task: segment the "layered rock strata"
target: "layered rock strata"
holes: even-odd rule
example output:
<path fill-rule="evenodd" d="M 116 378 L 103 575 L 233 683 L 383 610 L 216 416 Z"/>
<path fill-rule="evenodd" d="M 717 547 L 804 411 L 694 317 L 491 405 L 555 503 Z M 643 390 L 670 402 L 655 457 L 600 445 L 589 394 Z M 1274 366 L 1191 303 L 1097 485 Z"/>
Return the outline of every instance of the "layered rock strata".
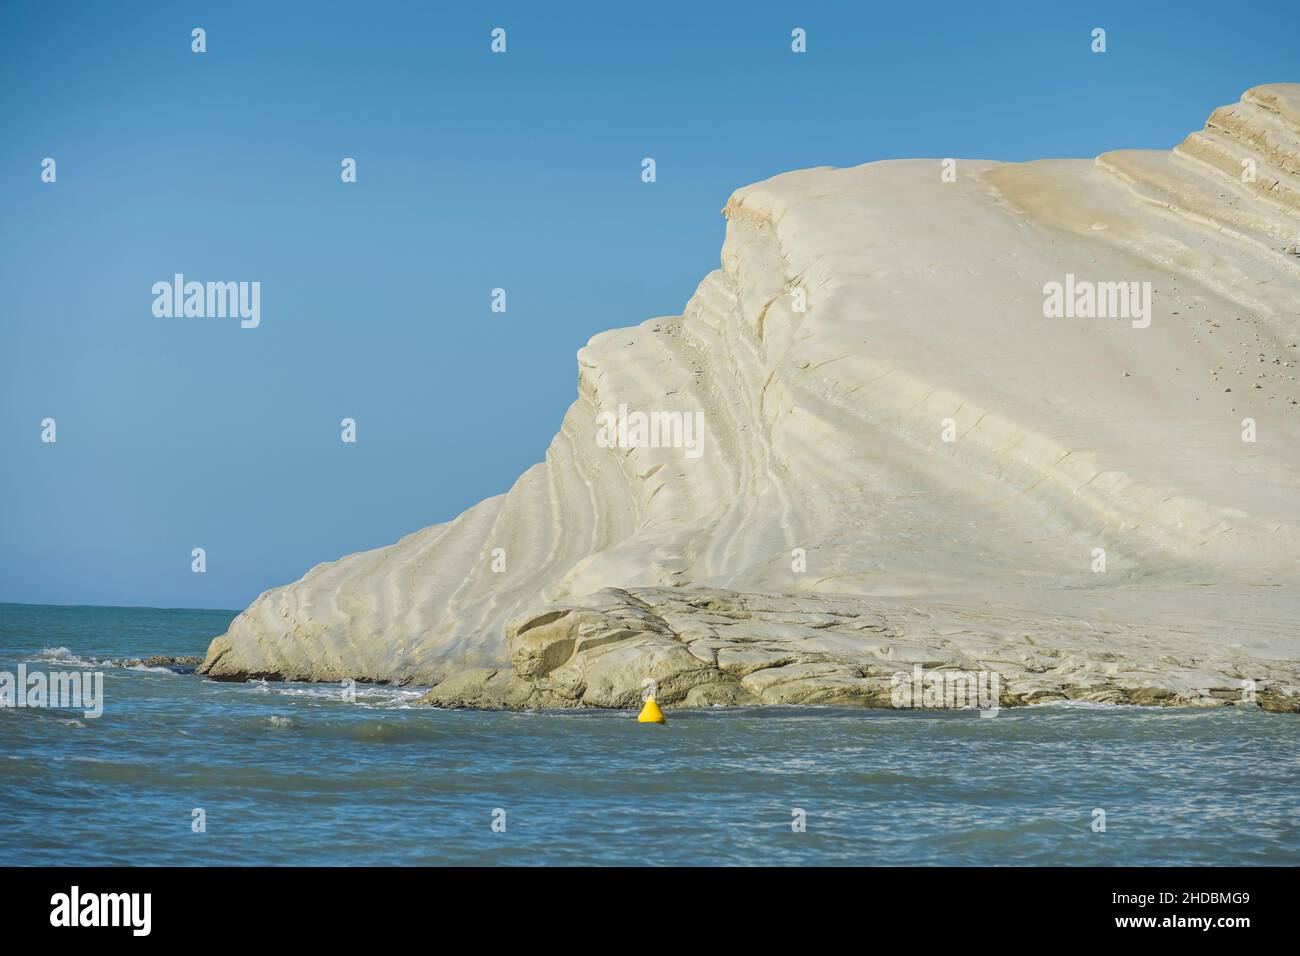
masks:
<path fill-rule="evenodd" d="M 218 679 L 378 680 L 432 685 L 427 701 L 446 706 L 632 706 L 649 680 L 665 704 L 887 703 L 890 674 L 913 667 L 999 671 L 1008 704 L 1056 699 L 1216 705 L 1241 699 L 1246 680 L 1267 706 L 1286 710 L 1300 695 L 1300 641 L 1295 624 L 1300 563 L 1300 84 L 1257 86 L 1170 152 L 1122 150 L 1084 162 L 894 161 L 791 172 L 736 191 L 729 200 L 721 268 L 706 276 L 682 314 L 596 335 L 579 353 L 578 393 L 543 461 L 523 474 L 509 492 L 387 547 L 316 566 L 298 582 L 263 593 L 211 646 L 200 671 Z M 656 445 L 636 444 L 635 415 L 658 413 L 668 424 Z"/>

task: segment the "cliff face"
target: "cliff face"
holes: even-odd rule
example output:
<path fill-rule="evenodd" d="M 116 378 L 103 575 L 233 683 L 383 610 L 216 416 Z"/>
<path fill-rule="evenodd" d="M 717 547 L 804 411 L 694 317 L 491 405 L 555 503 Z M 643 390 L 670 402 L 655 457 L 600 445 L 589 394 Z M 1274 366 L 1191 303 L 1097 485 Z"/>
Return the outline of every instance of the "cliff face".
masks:
<path fill-rule="evenodd" d="M 954 180 L 937 159 L 801 170 L 738 190 L 727 202 L 722 267 L 705 278 L 681 315 L 597 335 L 579 354 L 579 391 L 545 457 L 505 494 L 384 548 L 315 567 L 297 583 L 265 592 L 212 644 L 202 670 L 215 678 L 368 679 L 437 684 L 428 700 L 440 704 L 629 706 L 652 679 L 664 703 L 882 700 L 899 665 L 998 670 L 1013 701 L 1057 696 L 1213 703 L 1236 697 L 1248 677 L 1279 702 L 1300 694 L 1300 639 L 1295 636 L 1300 469 L 1300 84 L 1255 87 L 1171 152 L 1110 152 L 1094 161 L 956 162 Z M 636 447 L 636 414 L 680 412 L 679 447 Z"/>

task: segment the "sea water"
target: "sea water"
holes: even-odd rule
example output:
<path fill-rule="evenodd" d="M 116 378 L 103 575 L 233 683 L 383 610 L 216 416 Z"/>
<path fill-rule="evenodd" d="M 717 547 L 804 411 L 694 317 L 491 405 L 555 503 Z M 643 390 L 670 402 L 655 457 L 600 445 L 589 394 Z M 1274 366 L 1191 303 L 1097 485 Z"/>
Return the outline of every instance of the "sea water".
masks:
<path fill-rule="evenodd" d="M 0 605 L 0 670 L 103 671 L 103 714 L 96 718 L 68 709 L 0 708 L 0 840 L 5 864 L 326 864 L 887 864 L 1300 864 L 1300 718 L 1243 707 L 1203 710 L 1065 704 L 1002 710 L 997 714 L 794 707 L 669 711 L 666 726 L 637 724 L 635 711 L 503 712 L 445 711 L 416 704 L 423 688 L 357 685 L 354 701 L 340 685 L 212 681 L 199 676 L 115 663 L 152 654 L 202 654 L 235 611 Z"/>

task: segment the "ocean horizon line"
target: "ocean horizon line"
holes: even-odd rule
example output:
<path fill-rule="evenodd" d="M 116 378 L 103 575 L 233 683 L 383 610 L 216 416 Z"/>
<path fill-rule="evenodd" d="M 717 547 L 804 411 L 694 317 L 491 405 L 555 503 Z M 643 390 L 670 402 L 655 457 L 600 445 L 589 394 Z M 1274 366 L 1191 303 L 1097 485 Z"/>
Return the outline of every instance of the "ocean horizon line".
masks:
<path fill-rule="evenodd" d="M 29 608 L 52 608 L 81 609 L 86 608 L 128 610 L 181 611 L 207 611 L 237 614 L 242 612 L 243 608 L 223 608 L 181 605 L 163 606 L 136 604 L 109 604 L 29 602 L 4 600 L 0 602 L 0 607 L 11 606 Z"/>

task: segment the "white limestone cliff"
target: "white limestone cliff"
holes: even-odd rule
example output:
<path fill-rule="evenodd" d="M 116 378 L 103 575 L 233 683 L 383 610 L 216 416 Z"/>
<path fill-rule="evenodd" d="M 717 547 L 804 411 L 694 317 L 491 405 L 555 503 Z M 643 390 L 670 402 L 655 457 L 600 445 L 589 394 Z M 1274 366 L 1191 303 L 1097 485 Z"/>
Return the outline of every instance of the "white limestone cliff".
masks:
<path fill-rule="evenodd" d="M 649 678 L 665 704 L 888 701 L 888 674 L 915 664 L 999 670 L 1009 703 L 1057 698 L 1214 704 L 1240 699 L 1242 680 L 1255 680 L 1269 706 L 1291 710 L 1300 694 L 1300 640 L 1295 625 L 1300 543 L 1300 84 L 1257 86 L 1170 152 L 1136 151 L 1018 164 L 958 160 L 952 182 L 937 159 L 794 171 L 736 191 L 727 203 L 722 267 L 705 278 L 680 315 L 596 335 L 579 353 L 578 395 L 545 457 L 504 494 L 387 547 L 314 567 L 299 582 L 265 592 L 212 644 L 201 670 L 214 678 L 361 679 L 434 684 L 429 703 L 477 706 L 632 706 Z M 1151 321 L 1044 316 L 1046 283 L 1151 283 Z M 703 413 L 703 449 L 601 447 L 600 415 L 619 410 Z"/>

